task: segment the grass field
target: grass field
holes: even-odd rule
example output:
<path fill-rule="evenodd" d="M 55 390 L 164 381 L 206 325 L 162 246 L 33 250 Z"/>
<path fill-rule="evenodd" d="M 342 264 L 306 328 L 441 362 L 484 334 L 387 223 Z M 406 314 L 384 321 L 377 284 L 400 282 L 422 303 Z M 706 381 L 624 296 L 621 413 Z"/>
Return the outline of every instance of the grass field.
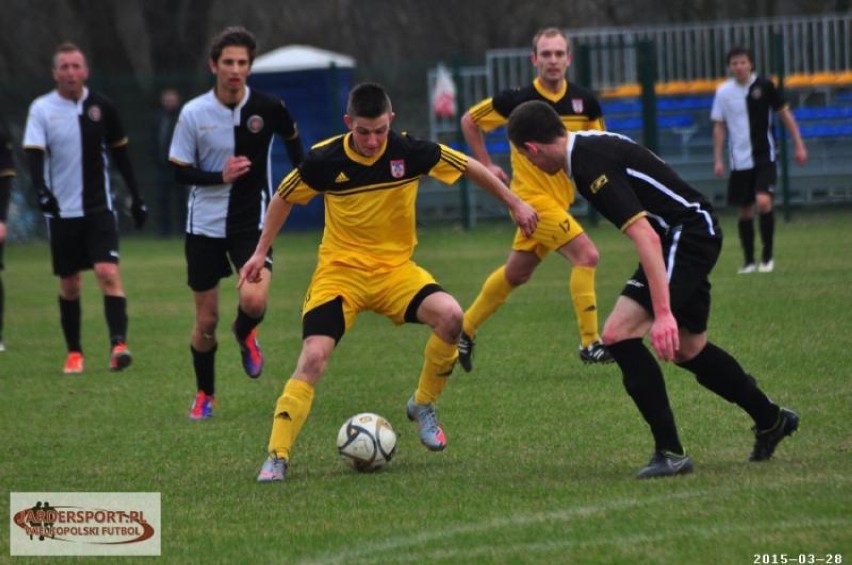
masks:
<path fill-rule="evenodd" d="M 396 327 L 374 314 L 364 314 L 333 356 L 298 444 L 286 484 L 257 485 L 254 478 L 265 455 L 273 405 L 300 349 L 299 307 L 313 266 L 318 234 L 288 234 L 278 240 L 271 304 L 260 336 L 268 360 L 263 377 L 251 382 L 241 371 L 237 349 L 227 330 L 236 308 L 232 278 L 223 282 L 216 417 L 200 424 L 186 418 L 195 388 L 187 343 L 193 316 L 191 295 L 185 284 L 182 242 L 126 238 L 121 263 L 129 300 L 133 365 L 124 373 L 107 372 L 107 340 L 101 299 L 90 273 L 86 275 L 83 302 L 86 372 L 82 377 L 61 375 L 64 351 L 47 248 L 43 243 L 6 248 L 7 352 L 0 354 L 0 417 L 3 433 L 0 480 L 3 493 L 26 491 L 153 491 L 162 493 L 162 563 L 699 563 L 753 564 L 831 554 L 852 563 L 852 429 L 850 425 L 852 345 L 852 209 L 797 212 L 792 223 L 778 225 L 775 273 L 736 276 L 740 258 L 734 219 L 725 215 L 726 246 L 715 272 L 710 338 L 733 353 L 773 398 L 801 413 L 800 432 L 781 444 L 772 462 L 757 464 L 747 462 L 753 439 L 748 416 L 697 385 L 686 372 L 667 366 L 667 383 L 684 442 L 696 465 L 692 476 L 642 482 L 631 478 L 652 452 L 651 436 L 622 387 L 616 366 L 586 367 L 577 360 L 577 332 L 567 293 L 567 263 L 553 256 L 480 332 L 474 373 L 456 372 L 438 407 L 450 444 L 442 454 L 427 453 L 404 414 L 406 400 L 415 387 L 427 334 L 423 326 Z M 424 227 L 416 258 L 466 307 L 488 273 L 505 259 L 511 237 L 510 225 L 501 223 L 466 232 L 448 227 Z M 337 429 L 350 414 L 371 410 L 390 418 L 400 438 L 397 456 L 385 471 L 364 476 L 350 471 L 336 456 Z M 607 224 L 589 230 L 603 254 L 598 276 L 598 302 L 604 315 L 637 261 L 628 240 Z M 0 535 L 0 562 L 9 559 L 9 531 Z"/>

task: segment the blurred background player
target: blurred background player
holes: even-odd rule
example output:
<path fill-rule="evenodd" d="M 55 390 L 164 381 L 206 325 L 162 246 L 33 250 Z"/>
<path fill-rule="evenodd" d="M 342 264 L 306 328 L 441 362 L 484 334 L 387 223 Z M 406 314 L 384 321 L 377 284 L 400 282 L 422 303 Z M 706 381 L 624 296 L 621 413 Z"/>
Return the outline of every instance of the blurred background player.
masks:
<path fill-rule="evenodd" d="M 119 241 L 115 202 L 111 189 L 107 150 L 132 197 L 131 211 L 137 230 L 143 226 L 147 218 L 147 208 L 141 196 L 129 157 L 127 137 L 115 107 L 110 100 L 85 86 L 90 72 L 85 57 L 78 47 L 71 43 L 63 43 L 54 52 L 52 73 L 56 89 L 34 100 L 29 109 L 23 144 L 39 206 L 47 219 L 54 275 L 59 276 L 59 296 L 60 318 L 68 352 L 64 373 L 82 373 L 84 360 L 81 339 L 81 271 L 92 268 L 104 297 L 104 307 L 111 345 L 109 364 L 111 370 L 122 370 L 130 364 L 132 357 L 126 345 L 128 322 L 126 297 L 119 268 Z"/>
<path fill-rule="evenodd" d="M 418 423 L 420 442 L 433 452 L 446 447 L 446 434 L 438 421 L 435 405 L 445 388 L 458 356 L 457 343 L 462 330 L 462 310 L 456 299 L 442 289 L 432 276 L 411 259 L 417 241 L 415 225 L 417 191 L 421 177 L 428 175 L 448 185 L 464 175 L 507 205 L 522 232 L 528 236 L 536 228 L 537 214 L 481 164 L 448 147 L 395 132 L 390 127 L 395 116 L 388 95 L 379 84 L 363 83 L 351 89 L 344 120 L 349 132 L 315 145 L 302 164 L 283 180 L 269 208 L 267 218 L 257 249 L 240 272 L 240 287 L 263 284 L 268 274 L 263 268 L 268 249 L 285 222 L 294 204 L 305 204 L 315 197 L 324 197 L 326 219 L 316 267 L 304 302 L 302 318 L 303 345 L 298 362 L 275 406 L 267 457 L 258 476 L 258 482 L 284 481 L 294 443 L 310 412 L 316 387 L 337 344 L 364 310 L 387 316 L 394 324 L 423 323 L 431 328 L 418 385 L 405 406 L 408 418 Z"/>
<path fill-rule="evenodd" d="M 641 264 L 626 284 L 606 322 L 603 333 L 605 343 L 622 372 L 624 386 L 650 428 L 656 445 L 650 462 L 637 473 L 637 478 L 652 478 L 690 473 L 693 465 L 680 442 L 661 368 L 642 340 L 647 334 L 658 357 L 693 373 L 700 385 L 744 410 L 754 420 L 755 441 L 750 461 L 767 461 L 781 441 L 798 429 L 799 415 L 772 402 L 733 356 L 708 340 L 707 329 L 711 302 L 709 277 L 722 249 L 722 233 L 710 202 L 653 153 L 622 135 L 600 132 L 568 132 L 550 105 L 531 101 L 515 109 L 508 124 L 508 137 L 535 165 L 552 174 L 560 170 L 569 170 L 578 190 L 591 205 L 632 240 Z"/>
<path fill-rule="evenodd" d="M 173 235 L 182 233 L 186 219 L 187 199 L 186 191 L 184 187 L 176 183 L 173 166 L 169 163 L 169 152 L 174 130 L 178 120 L 181 100 L 180 95 L 175 88 L 165 88 L 160 94 L 160 105 L 156 113 L 155 118 L 152 147 L 157 171 L 158 209 L 158 232 L 161 237 L 169 237 Z"/>
<path fill-rule="evenodd" d="M 711 111 L 711 119 L 714 125 L 713 134 L 714 171 L 717 176 L 724 176 L 723 148 L 727 137 L 728 141 L 730 174 L 727 199 L 729 205 L 739 206 L 738 231 L 745 261 L 738 273 L 747 274 L 757 271 L 764 273 L 772 272 L 774 268 L 773 248 L 775 224 L 773 204 L 777 172 L 777 152 L 771 111 L 775 112 L 792 137 L 796 162 L 801 166 L 807 162 L 807 152 L 794 117 L 779 91 L 771 80 L 754 72 L 753 58 L 749 50 L 743 47 L 734 47 L 727 53 L 727 64 L 732 77 L 717 88 Z M 759 227 L 763 246 L 760 264 L 756 266 L 754 244 L 755 235 L 753 221 L 756 206 L 759 217 Z"/>
<path fill-rule="evenodd" d="M 255 36 L 243 27 L 227 27 L 213 39 L 209 52 L 208 67 L 216 79 L 213 89 L 189 101 L 182 109 L 174 134 L 169 156 L 179 183 L 190 187 L 186 228 L 185 252 L 189 285 L 194 294 L 195 320 L 191 338 L 191 351 L 197 387 L 196 395 L 189 416 L 197 421 L 212 416 L 215 392 L 215 356 L 217 348 L 216 332 L 219 316 L 219 281 L 232 273 L 231 264 L 238 271 L 256 247 L 272 192 L 268 161 L 274 133 L 283 140 L 291 164 L 296 167 L 303 159 L 303 150 L 296 124 L 282 101 L 249 88 L 246 83 L 256 52 Z M 261 283 L 240 288 L 237 312 L 231 328 L 240 348 L 244 370 L 251 379 L 261 376 L 264 360 L 257 338 L 257 328 L 265 314 L 272 266 L 271 248 L 264 262 L 265 272 Z"/>
<path fill-rule="evenodd" d="M 595 285 L 595 275 L 599 257 L 597 249 L 580 224 L 567 210 L 575 198 L 575 187 L 563 170 L 553 176 L 542 173 L 512 146 L 511 151 L 512 176 L 510 184 L 512 191 L 537 210 L 540 220 L 537 231 L 529 238 L 517 230 L 507 262 L 488 276 L 475 300 L 465 313 L 463 334 L 459 344 L 460 363 L 466 371 L 471 371 L 475 336 L 482 324 L 501 307 L 514 289 L 528 281 L 545 256 L 554 250 L 572 263 L 569 287 L 580 334 L 579 357 L 585 363 L 608 363 L 611 358 L 600 340 Z M 462 117 L 461 128 L 472 155 L 505 183 L 510 183 L 510 179 L 500 166 L 493 163 L 487 150 L 483 133 L 506 124 L 513 109 L 527 100 L 542 100 L 554 107 L 569 130 L 604 129 L 604 121 L 599 103 L 591 92 L 566 80 L 565 76 L 572 59 L 566 34 L 556 28 L 545 28 L 533 37 L 532 62 L 536 69 L 537 76 L 530 85 L 515 89 L 508 89 L 471 107 Z"/>
<path fill-rule="evenodd" d="M 4 269 L 4 250 L 7 231 L 6 223 L 11 195 L 12 180 L 15 176 L 12 143 L 5 130 L 0 126 L 0 352 L 6 351 L 3 338 L 5 297 L 5 292 L 1 273 Z"/>

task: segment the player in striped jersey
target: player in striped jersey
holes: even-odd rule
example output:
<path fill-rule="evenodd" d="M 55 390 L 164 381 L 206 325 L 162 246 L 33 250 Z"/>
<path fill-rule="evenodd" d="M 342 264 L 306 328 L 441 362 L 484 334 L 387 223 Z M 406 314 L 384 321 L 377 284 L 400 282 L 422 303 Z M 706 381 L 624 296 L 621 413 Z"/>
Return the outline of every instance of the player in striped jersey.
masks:
<path fill-rule="evenodd" d="M 211 417 L 215 401 L 215 357 L 217 349 L 216 331 L 218 320 L 220 280 L 241 268 L 256 246 L 272 190 L 269 162 L 273 136 L 283 139 L 292 166 L 299 165 L 304 155 L 296 124 L 282 101 L 249 88 L 246 83 L 256 52 L 254 35 L 243 27 L 228 27 L 218 34 L 211 43 L 208 66 L 217 79 L 214 88 L 188 102 L 182 109 L 173 136 L 169 159 L 174 164 L 178 182 L 190 187 L 186 229 L 185 252 L 189 285 L 194 294 L 195 318 L 190 347 L 197 391 L 188 416 L 195 421 Z M 240 289 L 236 316 L 231 327 L 241 352 L 243 367 L 248 377 L 259 378 L 265 362 L 257 338 L 257 329 L 265 314 L 272 268 L 272 249 L 265 261 L 266 276 L 263 283 Z"/>
<path fill-rule="evenodd" d="M 574 186 L 564 172 L 548 175 L 537 169 L 521 154 L 511 147 L 512 178 L 492 162 L 484 141 L 483 134 L 505 125 L 512 110 L 524 101 L 537 100 L 548 103 L 556 110 L 567 129 L 574 131 L 586 129 L 605 129 L 600 105 L 592 93 L 566 80 L 565 75 L 571 61 L 567 37 L 560 29 L 546 28 L 537 33 L 533 39 L 532 61 L 537 70 L 537 79 L 523 88 L 506 90 L 473 106 L 462 118 L 461 127 L 472 154 L 503 181 L 510 184 L 512 191 L 536 209 L 540 217 L 539 227 L 531 238 L 517 231 L 506 263 L 488 275 L 479 294 L 465 313 L 464 330 L 460 344 L 460 363 L 466 371 L 472 370 L 474 340 L 479 327 L 502 306 L 514 289 L 528 281 L 545 256 L 554 250 L 573 264 L 568 285 L 577 321 L 580 338 L 579 357 L 585 363 L 606 363 L 612 360 L 600 340 L 595 285 L 595 277 L 599 256 L 596 248 L 579 223 L 567 210 L 574 200 Z"/>
<path fill-rule="evenodd" d="M 310 411 L 316 386 L 335 347 L 362 311 L 373 311 L 388 317 L 394 324 L 423 323 L 433 330 L 426 345 L 418 386 L 407 403 L 407 416 L 418 423 L 420 440 L 431 451 L 440 451 L 447 445 L 444 431 L 438 422 L 434 405 L 445 387 L 458 357 L 457 343 L 462 330 L 463 313 L 457 301 L 439 286 L 431 274 L 411 260 L 417 240 L 415 226 L 415 202 L 420 178 L 426 175 L 451 185 L 463 174 L 506 204 L 522 232 L 528 236 L 536 229 L 537 213 L 514 194 L 480 163 L 443 145 L 414 138 L 390 129 L 394 116 L 388 96 L 380 85 L 364 82 L 351 90 L 344 120 L 350 132 L 315 145 L 302 164 L 282 181 L 267 213 L 267 219 L 257 248 L 240 272 L 240 286 L 262 283 L 265 254 L 295 204 L 305 204 L 316 196 L 325 199 L 325 225 L 316 268 L 303 305 L 303 346 L 297 365 L 275 407 L 267 458 L 258 477 L 259 483 L 284 480 L 293 445 Z"/>
<path fill-rule="evenodd" d="M 769 460 L 779 442 L 798 428 L 799 415 L 772 402 L 730 354 L 708 341 L 706 330 L 710 307 L 710 273 L 721 251 L 722 234 L 710 203 L 652 152 L 621 135 L 599 132 L 568 132 L 550 105 L 530 101 L 518 107 L 511 116 L 508 127 L 509 139 L 535 165 L 551 175 L 563 170 L 572 177 L 577 188 L 590 204 L 634 242 L 641 264 L 625 286 L 604 326 L 603 340 L 622 372 L 624 386 L 650 427 L 655 441 L 655 451 L 649 464 L 638 472 L 638 479 L 690 473 L 693 464 L 681 445 L 660 367 L 642 340 L 647 334 L 660 360 L 671 361 L 694 374 L 701 385 L 747 412 L 754 421 L 755 442 L 750 461 Z"/>
<path fill-rule="evenodd" d="M 749 50 L 743 47 L 734 47 L 728 52 L 727 61 L 732 77 L 717 88 L 711 111 L 713 125 L 714 172 L 718 176 L 724 175 L 723 148 L 728 137 L 730 175 L 728 187 L 728 204 L 739 207 L 738 233 L 744 256 L 744 263 L 737 273 L 746 274 L 756 272 L 768 273 L 774 270 L 774 240 L 775 222 L 773 209 L 775 186 L 777 178 L 777 154 L 772 111 L 776 114 L 791 134 L 797 164 L 804 165 L 807 161 L 807 152 L 794 117 L 781 93 L 770 79 L 754 73 L 753 59 Z M 755 265 L 754 238 L 754 223 L 755 207 L 759 217 L 758 222 L 763 246 L 760 263 Z"/>
<path fill-rule="evenodd" d="M 136 227 L 140 229 L 147 219 L 147 208 L 140 194 L 129 156 L 127 138 L 115 107 L 111 101 L 86 86 L 89 74 L 86 58 L 77 46 L 71 43 L 62 43 L 54 54 L 52 71 L 56 89 L 34 100 L 29 109 L 23 144 L 28 160 L 32 183 L 37 193 L 39 205 L 47 220 L 54 274 L 59 277 L 59 298 L 60 320 L 68 351 L 64 368 L 64 373 L 82 373 L 84 360 L 81 339 L 81 270 L 93 269 L 104 298 L 104 308 L 111 348 L 109 366 L 111 370 L 122 370 L 130 364 L 132 358 L 126 344 L 128 322 L 126 298 L 119 267 L 118 229 L 109 171 L 110 159 L 121 174 L 132 197 L 131 210 Z"/>

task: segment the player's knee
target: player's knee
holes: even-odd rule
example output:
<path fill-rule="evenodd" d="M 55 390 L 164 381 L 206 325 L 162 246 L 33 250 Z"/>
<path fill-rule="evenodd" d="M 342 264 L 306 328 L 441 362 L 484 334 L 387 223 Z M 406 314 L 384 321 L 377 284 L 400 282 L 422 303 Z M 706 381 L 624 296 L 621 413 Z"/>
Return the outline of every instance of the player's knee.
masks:
<path fill-rule="evenodd" d="M 201 312 L 196 315 L 196 331 L 198 334 L 203 336 L 215 334 L 219 319 L 218 313 L 214 312 Z"/>
<path fill-rule="evenodd" d="M 533 269 L 515 269 L 505 268 L 505 278 L 507 283 L 513 287 L 521 286 L 529 281 L 533 273 Z"/>
<path fill-rule="evenodd" d="M 452 305 L 448 305 L 442 313 L 437 323 L 433 329 L 437 336 L 447 343 L 455 343 L 459 338 L 463 328 L 463 311 L 457 303 Z"/>

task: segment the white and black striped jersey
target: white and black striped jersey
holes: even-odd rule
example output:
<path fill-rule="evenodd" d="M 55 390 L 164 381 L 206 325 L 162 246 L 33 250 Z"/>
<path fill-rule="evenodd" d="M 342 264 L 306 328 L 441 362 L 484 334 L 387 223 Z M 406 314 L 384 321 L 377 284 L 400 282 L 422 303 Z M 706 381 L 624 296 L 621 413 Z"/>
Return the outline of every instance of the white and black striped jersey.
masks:
<path fill-rule="evenodd" d="M 208 172 L 222 172 L 228 158 L 235 156 L 247 156 L 252 163 L 250 171 L 231 184 L 195 185 L 190 187 L 186 231 L 193 234 L 219 238 L 261 230 L 266 208 L 272 193 L 270 156 L 273 134 L 277 134 L 284 140 L 296 139 L 298 134 L 294 120 L 281 100 L 247 88 L 242 101 L 232 108 L 223 104 L 211 90 L 191 100 L 182 108 L 174 133 L 169 154 L 170 161 L 178 165 L 189 166 Z"/>
<path fill-rule="evenodd" d="M 752 169 L 759 165 L 776 162 L 777 156 L 772 114 L 785 108 L 786 104 L 773 82 L 767 78 L 753 74 L 748 83 L 743 85 L 731 78 L 717 88 L 711 111 L 711 120 L 715 122 L 725 122 L 728 134 L 729 160 L 731 170 L 743 170 Z"/>
<path fill-rule="evenodd" d="M 23 142 L 24 149 L 36 149 L 45 151 L 44 179 L 47 186 L 57 198 L 63 218 L 82 217 L 85 213 L 114 209 L 110 187 L 108 149 L 128 144 L 127 139 L 113 102 L 101 95 L 84 87 L 82 98 L 76 101 L 64 98 L 55 90 L 35 99 L 30 105 Z"/>
<path fill-rule="evenodd" d="M 616 226 L 623 231 L 639 218 L 646 217 L 655 230 L 663 237 L 676 228 L 682 233 L 705 237 L 721 237 L 717 219 L 709 202 L 702 194 L 680 178 L 674 170 L 651 151 L 625 136 L 608 132 L 585 131 L 572 133 L 568 144 L 566 169 L 579 191 L 595 209 Z"/>

